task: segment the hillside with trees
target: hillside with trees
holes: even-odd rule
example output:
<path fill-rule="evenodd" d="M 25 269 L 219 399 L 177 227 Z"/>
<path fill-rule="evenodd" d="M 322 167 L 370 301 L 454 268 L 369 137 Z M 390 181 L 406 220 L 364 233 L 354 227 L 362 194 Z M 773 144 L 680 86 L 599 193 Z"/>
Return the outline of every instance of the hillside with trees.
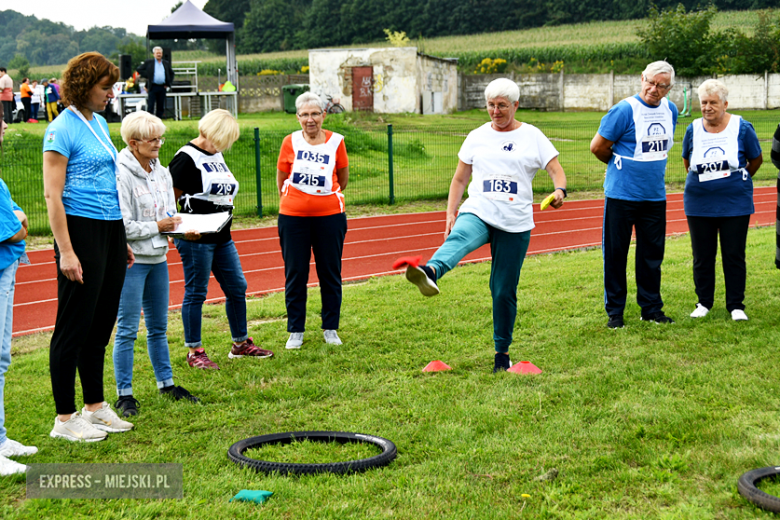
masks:
<path fill-rule="evenodd" d="M 642 19 L 654 5 L 660 10 L 675 8 L 679 3 L 689 10 L 699 7 L 701 0 L 592 0 L 588 2 L 576 0 L 399 0 L 392 2 L 381 0 L 209 0 L 204 10 L 220 20 L 233 22 L 238 29 L 237 42 L 239 53 L 257 53 L 366 43 L 384 39 L 384 29 L 403 31 L 412 38 L 475 34 L 596 21 Z M 780 7 L 778 0 L 713 0 L 710 4 L 720 10 L 744 10 Z"/>
<path fill-rule="evenodd" d="M 96 51 L 107 56 L 118 53 L 125 45 L 142 42 L 144 38 L 128 33 L 124 28 L 102 27 L 94 27 L 87 30 L 78 31 L 66 24 L 24 15 L 12 10 L 0 11 L 0 53 L 5 65 L 13 59 L 26 60 L 29 66 L 40 66 L 66 63 L 70 58 L 86 51 Z"/>

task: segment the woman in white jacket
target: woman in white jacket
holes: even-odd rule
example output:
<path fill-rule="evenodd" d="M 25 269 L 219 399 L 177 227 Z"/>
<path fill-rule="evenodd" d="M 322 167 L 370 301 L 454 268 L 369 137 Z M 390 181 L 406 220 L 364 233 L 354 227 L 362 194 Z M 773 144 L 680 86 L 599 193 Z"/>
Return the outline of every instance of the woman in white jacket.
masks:
<path fill-rule="evenodd" d="M 167 326 L 169 295 L 169 278 L 166 258 L 168 242 L 162 231 L 172 231 L 181 220 L 177 215 L 170 172 L 159 163 L 159 150 L 164 142 L 163 134 L 166 128 L 160 119 L 144 111 L 138 111 L 125 118 L 121 128 L 121 135 L 127 147 L 119 153 L 117 181 L 122 214 L 128 243 L 135 253 L 136 263 L 127 272 L 119 306 L 117 330 L 114 346 L 114 367 L 119 399 L 114 406 L 126 417 L 137 415 L 139 402 L 132 395 L 133 348 L 137 335 L 141 311 L 143 308 L 147 332 L 147 347 L 160 393 L 176 399 L 198 400 L 183 388 L 174 385 L 167 341 Z"/>

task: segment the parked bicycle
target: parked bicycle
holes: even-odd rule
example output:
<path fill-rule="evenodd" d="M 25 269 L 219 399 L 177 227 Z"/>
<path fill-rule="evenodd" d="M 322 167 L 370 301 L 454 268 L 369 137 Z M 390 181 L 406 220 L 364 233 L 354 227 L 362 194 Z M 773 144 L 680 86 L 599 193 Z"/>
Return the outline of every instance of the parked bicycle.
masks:
<path fill-rule="evenodd" d="M 325 111 L 328 114 L 337 114 L 342 113 L 346 111 L 344 107 L 340 103 L 340 98 L 333 98 L 329 95 L 326 95 L 327 101 Z"/>

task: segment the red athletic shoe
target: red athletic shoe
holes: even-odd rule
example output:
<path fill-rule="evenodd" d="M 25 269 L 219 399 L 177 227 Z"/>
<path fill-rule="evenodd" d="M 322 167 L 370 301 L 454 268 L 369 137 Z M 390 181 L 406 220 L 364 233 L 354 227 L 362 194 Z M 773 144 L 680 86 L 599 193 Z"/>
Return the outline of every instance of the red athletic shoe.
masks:
<path fill-rule="evenodd" d="M 187 361 L 190 366 L 194 368 L 207 369 L 214 369 L 219 370 L 219 366 L 215 363 L 209 359 L 203 348 L 198 348 L 200 349 L 196 349 L 195 353 L 187 353 Z"/>
<path fill-rule="evenodd" d="M 234 344 L 228 356 L 231 359 L 236 358 L 240 358 L 245 356 L 249 356 L 261 358 L 268 358 L 274 355 L 272 351 L 257 347 L 253 342 L 252 338 L 248 338 L 244 344 L 239 346 Z"/>

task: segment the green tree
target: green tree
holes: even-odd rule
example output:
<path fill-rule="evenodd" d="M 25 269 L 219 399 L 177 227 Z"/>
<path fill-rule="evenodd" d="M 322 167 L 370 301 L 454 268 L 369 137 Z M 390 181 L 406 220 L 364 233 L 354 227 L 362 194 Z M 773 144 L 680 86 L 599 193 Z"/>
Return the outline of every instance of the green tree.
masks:
<path fill-rule="evenodd" d="M 262 0 L 254 4 L 251 10 L 247 15 L 238 39 L 238 52 L 243 53 L 251 53 L 306 48 L 306 39 L 303 33 L 304 26 L 303 22 L 310 3 L 306 0 Z M 333 27 L 324 20 L 322 25 Z"/>
<path fill-rule="evenodd" d="M 718 9 L 711 5 L 705 10 L 687 12 L 683 5 L 679 4 L 676 8 L 659 11 L 655 6 L 651 6 L 646 25 L 637 28 L 637 33 L 646 46 L 651 58 L 655 60 L 665 60 L 671 64 L 679 75 L 689 76 L 705 74 L 711 70 L 715 63 L 718 51 L 717 47 L 718 41 L 711 33 L 710 24 Z"/>
<path fill-rule="evenodd" d="M 123 44 L 121 44 L 117 47 L 118 51 L 110 56 L 110 58 L 115 64 L 119 65 L 119 55 L 122 54 L 130 55 L 133 72 L 146 58 L 147 54 L 146 47 L 141 39 L 137 40 L 131 40 Z M 121 81 L 128 78 L 120 78 Z"/>
<path fill-rule="evenodd" d="M 17 69 L 18 73 L 16 79 L 20 81 L 23 78 L 29 76 L 30 63 L 24 55 L 20 54 L 16 54 L 8 63 L 7 68 L 12 69 Z"/>

